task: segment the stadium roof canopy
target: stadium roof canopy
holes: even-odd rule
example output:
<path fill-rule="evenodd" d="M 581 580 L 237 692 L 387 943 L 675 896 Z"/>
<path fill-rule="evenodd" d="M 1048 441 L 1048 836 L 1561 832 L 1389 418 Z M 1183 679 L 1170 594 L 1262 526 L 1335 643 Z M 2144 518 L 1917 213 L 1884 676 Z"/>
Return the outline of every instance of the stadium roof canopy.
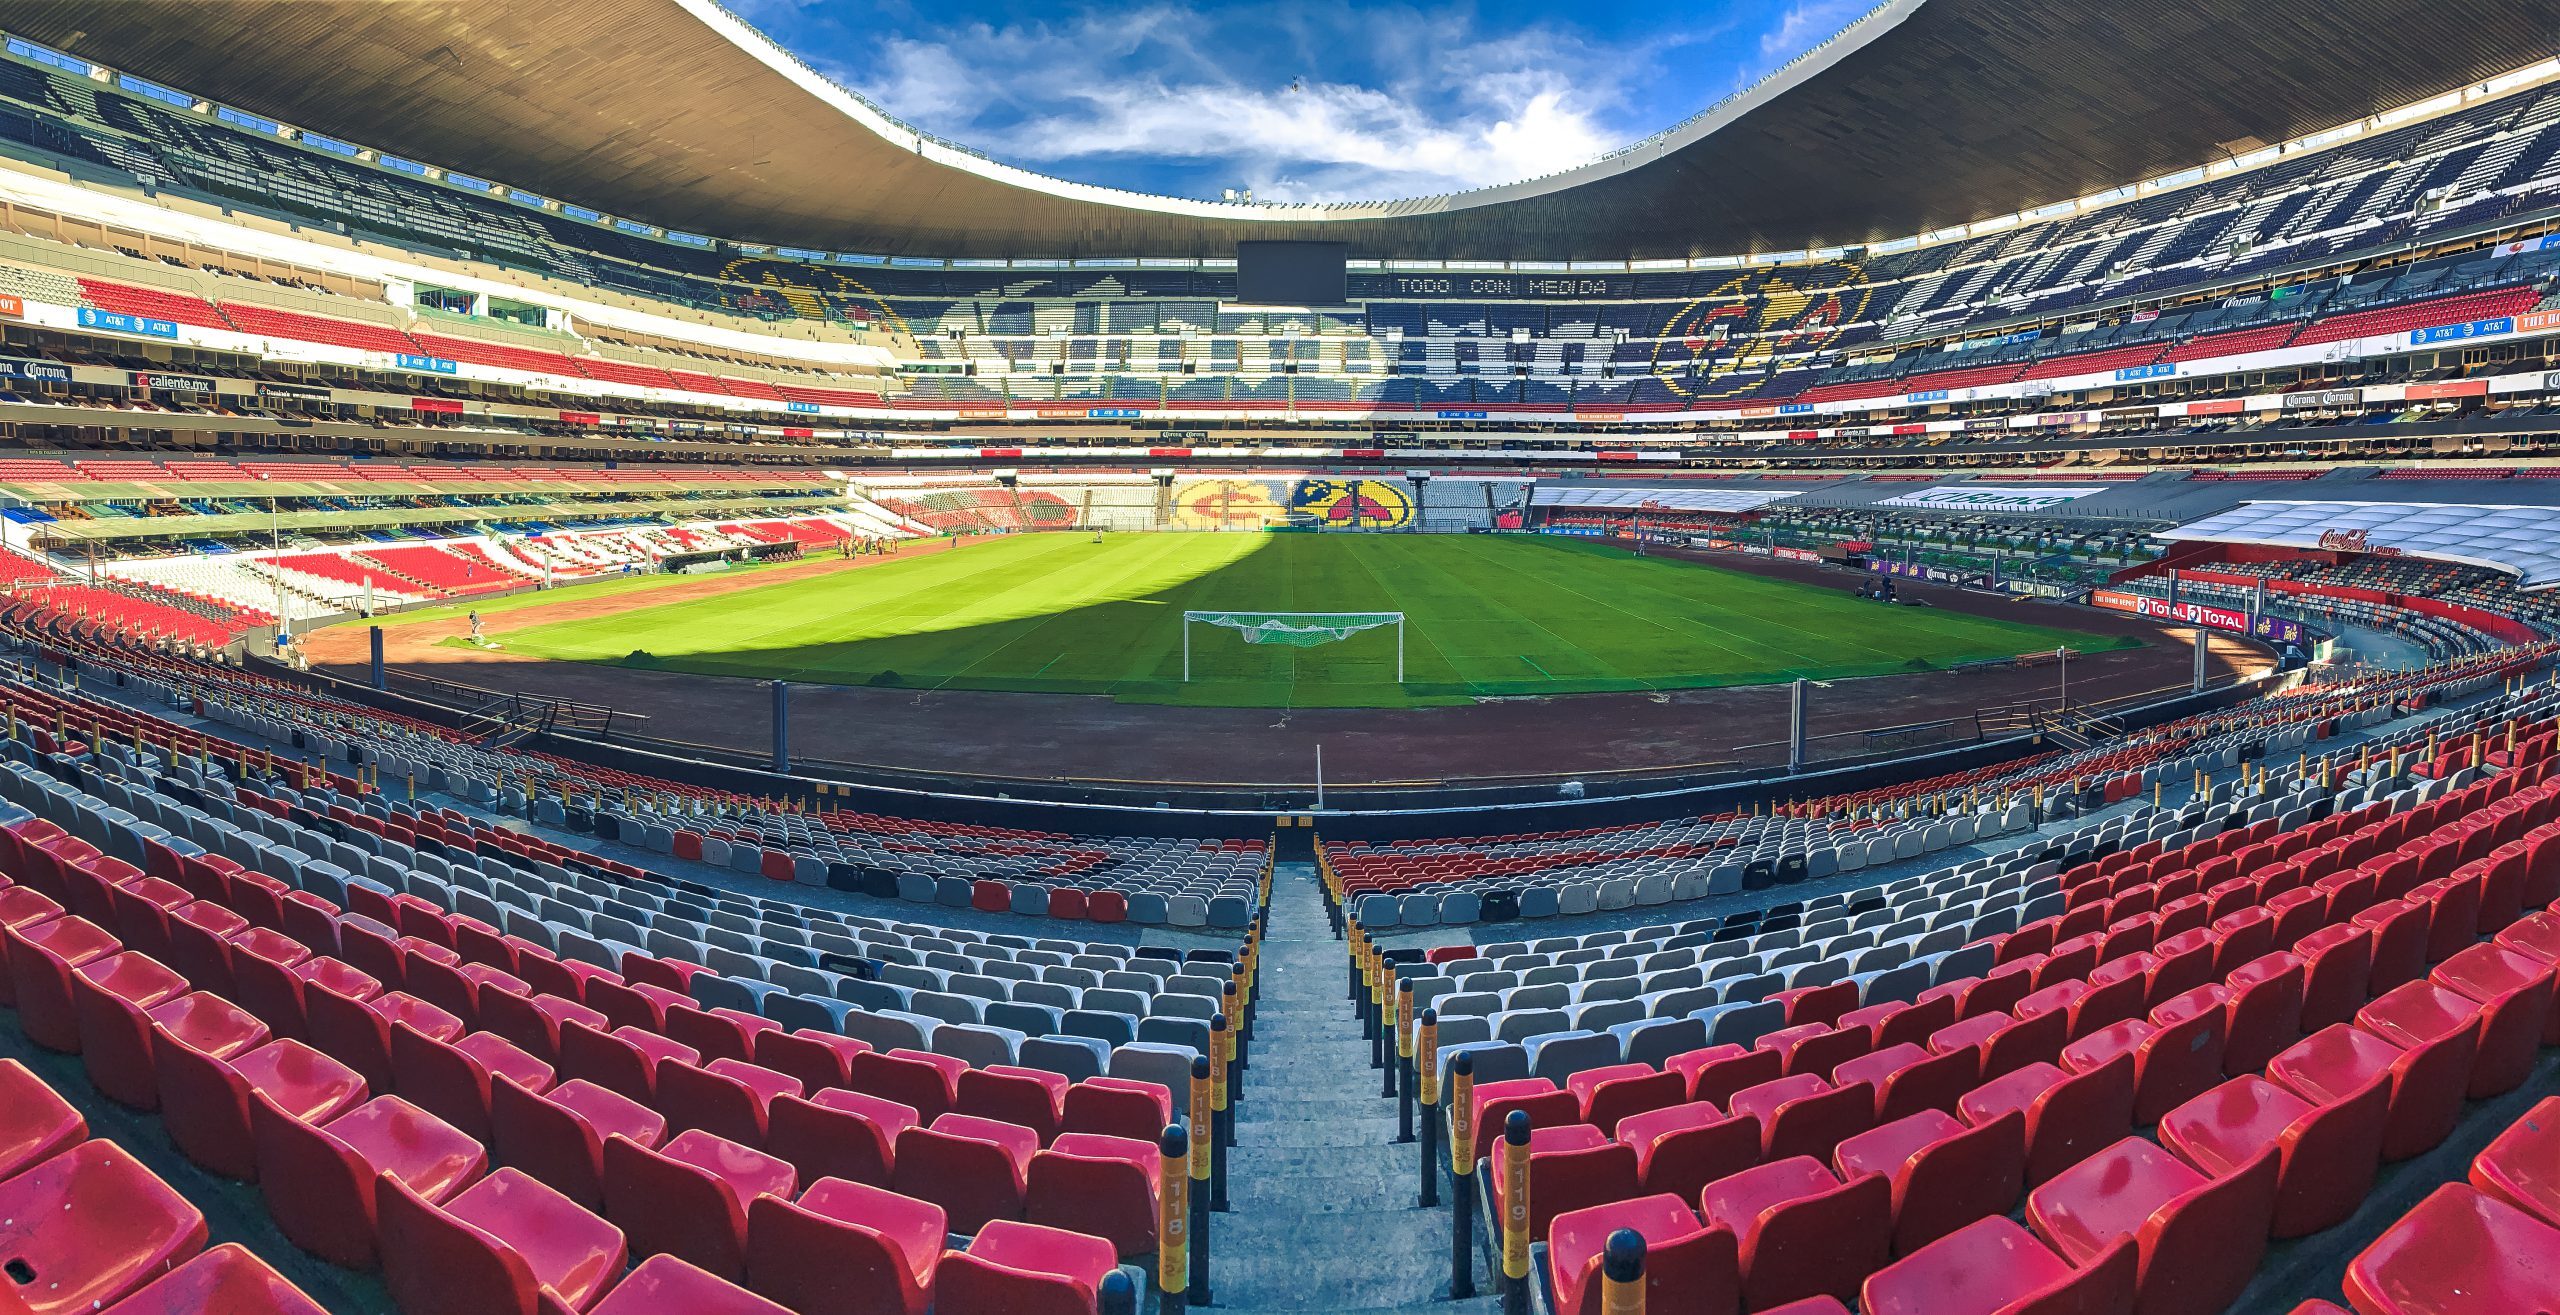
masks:
<path fill-rule="evenodd" d="M 642 221 L 728 239 L 877 254 L 951 258 L 1228 257 L 1239 238 L 1344 239 L 1363 258 L 1608 261 L 1733 255 L 1867 244 L 2030 209 L 2226 158 L 2461 88 L 2551 55 L 2560 39 L 2560 0 L 1894 0 L 1753 90 L 1604 160 L 1542 179 L 1453 195 L 1333 206 L 1244 206 L 1138 194 L 1044 178 L 923 135 L 819 78 L 709 0 L 224 0 L 0 0 L 0 27 L 221 102 Z"/>
<path fill-rule="evenodd" d="M 2161 539 L 2395 554 L 2480 567 L 2516 576 L 2522 588 L 2535 591 L 2560 586 L 2560 507 L 2316 501 L 2254 501 L 2177 528 L 2156 533 Z"/>

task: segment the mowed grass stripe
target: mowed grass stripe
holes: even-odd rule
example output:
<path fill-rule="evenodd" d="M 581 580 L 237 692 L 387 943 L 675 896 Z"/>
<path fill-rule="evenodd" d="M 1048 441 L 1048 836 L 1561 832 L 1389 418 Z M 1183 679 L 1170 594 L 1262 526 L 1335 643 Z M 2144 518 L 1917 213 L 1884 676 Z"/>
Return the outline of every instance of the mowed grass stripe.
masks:
<path fill-rule="evenodd" d="M 2085 650 L 2132 643 L 2001 619 L 1864 602 L 1848 592 L 1662 558 L 1637 559 L 1606 545 L 1516 536 L 1121 534 L 1097 543 L 1080 533 L 1012 536 L 713 597 L 507 632 L 506 647 L 533 656 L 810 682 L 1096 693 L 1133 701 L 1240 706 L 1411 706 L 1487 696 L 1666 688 L 1879 674 L 2072 645 Z M 1180 680 L 1184 610 L 1406 612 L 1406 684 L 1395 683 L 1395 632 L 1384 628 L 1314 649 L 1246 645 L 1230 631 L 1194 627 L 1195 682 Z"/>

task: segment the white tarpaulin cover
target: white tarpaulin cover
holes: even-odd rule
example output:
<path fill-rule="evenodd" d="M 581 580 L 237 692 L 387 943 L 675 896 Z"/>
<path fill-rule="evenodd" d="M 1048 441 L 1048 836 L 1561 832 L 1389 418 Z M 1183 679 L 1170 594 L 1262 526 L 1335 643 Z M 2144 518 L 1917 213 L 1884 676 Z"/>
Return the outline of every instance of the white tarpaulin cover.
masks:
<path fill-rule="evenodd" d="M 2005 512 L 2029 512 L 2040 511 L 2107 490 L 2106 486 L 2006 486 L 1975 484 L 1935 486 L 1877 501 L 1876 506 L 1962 511 Z"/>
<path fill-rule="evenodd" d="M 1539 485 L 1532 490 L 1532 506 L 1547 507 L 1704 512 L 1746 512 L 1799 495 L 1796 490 L 1758 490 L 1560 485 L 1556 486 Z"/>
<path fill-rule="evenodd" d="M 2325 501 L 2256 501 L 2159 534 L 2169 540 L 2253 544 L 2362 553 L 2393 552 L 2421 558 L 2465 564 L 2515 574 L 2524 588 L 2541 589 L 2560 585 L 2560 508 L 2494 505 Z"/>

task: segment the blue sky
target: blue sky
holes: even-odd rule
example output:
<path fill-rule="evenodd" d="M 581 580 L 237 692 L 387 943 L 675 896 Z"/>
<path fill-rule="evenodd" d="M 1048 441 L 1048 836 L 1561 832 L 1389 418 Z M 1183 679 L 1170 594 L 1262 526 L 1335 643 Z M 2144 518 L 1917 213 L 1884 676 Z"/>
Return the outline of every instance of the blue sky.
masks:
<path fill-rule="evenodd" d="M 809 63 L 915 125 L 1015 164 L 1078 181 L 1200 198 L 1247 186 L 1264 202 L 1334 201 L 1420 195 L 1507 182 L 1572 166 L 1676 122 L 1816 44 L 1871 6 L 1874 0 L 1696 0 L 1681 7 L 1484 0 L 1470 4 L 1356 4 L 1301 0 L 1109 5 L 970 0 L 728 0 L 732 8 Z"/>

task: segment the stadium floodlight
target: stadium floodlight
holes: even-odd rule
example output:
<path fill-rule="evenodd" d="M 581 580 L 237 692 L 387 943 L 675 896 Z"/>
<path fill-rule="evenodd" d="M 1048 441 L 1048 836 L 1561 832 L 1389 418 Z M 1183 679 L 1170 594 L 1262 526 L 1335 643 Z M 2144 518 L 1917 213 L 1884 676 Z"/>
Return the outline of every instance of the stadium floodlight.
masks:
<path fill-rule="evenodd" d="M 1405 677 L 1405 612 L 1279 612 L 1186 610 L 1183 615 L 1183 680 L 1187 683 L 1192 679 L 1192 626 L 1202 624 L 1233 631 L 1247 643 L 1307 648 L 1341 641 L 1361 632 L 1392 625 L 1397 633 L 1396 681 L 1401 685 Z"/>

